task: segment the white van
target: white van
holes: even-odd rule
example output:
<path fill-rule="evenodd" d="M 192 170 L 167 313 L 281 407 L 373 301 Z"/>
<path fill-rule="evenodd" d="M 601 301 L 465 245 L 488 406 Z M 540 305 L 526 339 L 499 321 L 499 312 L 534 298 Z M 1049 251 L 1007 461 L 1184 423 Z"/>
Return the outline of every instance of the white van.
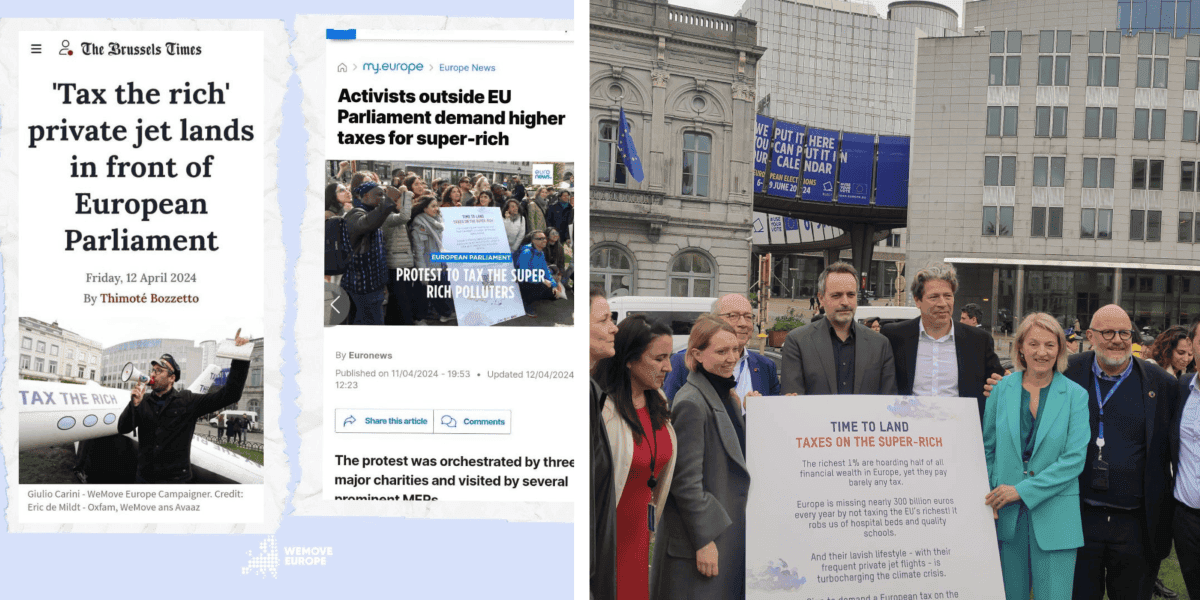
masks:
<path fill-rule="evenodd" d="M 218 414 L 225 415 L 225 423 L 233 416 L 237 416 L 249 418 L 250 422 L 248 431 L 253 432 L 260 432 L 261 428 L 257 420 L 257 412 L 248 411 L 226 410 Z M 215 416 L 208 422 L 214 427 L 218 427 L 218 420 Z"/>
<path fill-rule="evenodd" d="M 881 321 L 881 325 L 885 325 L 896 322 L 913 319 L 920 316 L 920 309 L 916 307 L 902 306 L 860 306 L 856 308 L 855 319 L 864 324 L 870 318 L 878 317 Z"/>
<path fill-rule="evenodd" d="M 609 299 L 614 322 L 618 324 L 630 315 L 643 315 L 652 320 L 657 321 L 669 326 L 673 333 L 673 351 L 686 349 L 688 336 L 694 323 L 701 315 L 710 313 L 717 298 L 693 297 L 639 296 L 620 296 Z"/>

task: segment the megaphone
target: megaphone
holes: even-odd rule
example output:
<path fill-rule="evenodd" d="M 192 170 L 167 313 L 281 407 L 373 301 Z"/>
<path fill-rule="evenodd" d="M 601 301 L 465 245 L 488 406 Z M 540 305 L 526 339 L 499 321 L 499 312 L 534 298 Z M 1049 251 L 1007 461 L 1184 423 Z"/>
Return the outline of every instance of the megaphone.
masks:
<path fill-rule="evenodd" d="M 139 383 L 144 383 L 150 385 L 154 385 L 154 379 L 144 374 L 134 366 L 132 362 L 128 362 L 124 367 L 121 374 L 121 382 L 127 382 L 132 379 L 135 380 Z"/>

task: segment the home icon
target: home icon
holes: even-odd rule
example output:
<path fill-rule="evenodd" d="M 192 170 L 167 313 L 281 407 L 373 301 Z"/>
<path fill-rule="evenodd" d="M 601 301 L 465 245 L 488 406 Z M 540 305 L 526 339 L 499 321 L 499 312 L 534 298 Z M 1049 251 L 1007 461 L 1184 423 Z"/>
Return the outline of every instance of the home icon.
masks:
<path fill-rule="evenodd" d="M 336 72 L 343 73 L 347 72 L 347 67 L 345 63 L 339 64 L 339 65 Z"/>

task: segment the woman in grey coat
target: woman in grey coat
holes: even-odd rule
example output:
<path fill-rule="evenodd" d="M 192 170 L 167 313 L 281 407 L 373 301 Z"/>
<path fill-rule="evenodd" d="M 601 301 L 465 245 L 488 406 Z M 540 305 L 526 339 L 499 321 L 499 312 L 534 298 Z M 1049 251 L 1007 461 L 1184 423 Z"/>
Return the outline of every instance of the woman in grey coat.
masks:
<path fill-rule="evenodd" d="M 416 267 L 439 272 L 439 277 L 425 280 L 417 294 L 423 293 L 428 301 L 429 309 L 427 315 L 417 314 L 418 318 L 438 319 L 442 322 L 447 322 L 455 317 L 449 283 L 445 262 L 432 262 L 430 254 L 443 252 L 442 235 L 444 224 L 438 200 L 430 194 L 418 199 L 410 214 L 409 233 L 412 240 L 413 255 Z"/>
<path fill-rule="evenodd" d="M 734 390 L 733 369 L 740 357 L 736 333 L 728 324 L 710 316 L 699 318 L 691 331 L 685 361 L 690 372 L 687 381 L 675 396 L 671 419 L 678 439 L 677 456 L 672 485 L 655 542 L 650 585 L 651 598 L 661 599 L 725 600 L 745 597 L 745 558 L 746 508 L 750 479 L 745 460 L 745 429 L 740 400 Z"/>

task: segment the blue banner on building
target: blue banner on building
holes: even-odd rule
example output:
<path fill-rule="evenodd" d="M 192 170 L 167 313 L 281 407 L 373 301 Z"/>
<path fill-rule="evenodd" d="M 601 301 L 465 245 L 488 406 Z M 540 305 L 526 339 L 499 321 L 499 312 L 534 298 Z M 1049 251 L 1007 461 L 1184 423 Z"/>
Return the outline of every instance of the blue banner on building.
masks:
<path fill-rule="evenodd" d="M 874 135 L 843 133 L 839 155 L 838 180 L 838 202 L 842 204 L 869 205 L 872 185 L 872 174 L 875 150 L 875 142 Z"/>
<path fill-rule="evenodd" d="M 773 119 L 757 114 L 756 119 L 754 176 L 754 193 L 764 193 L 766 185 L 766 169 L 770 155 L 770 148 Z"/>
<path fill-rule="evenodd" d="M 832 202 L 835 183 L 835 175 L 834 171 L 838 138 L 838 132 L 809 128 L 805 146 L 802 199 L 825 202 Z"/>
<path fill-rule="evenodd" d="M 878 163 L 876 178 L 876 206 L 907 207 L 908 199 L 909 165 L 910 139 L 906 137 L 880 136 Z"/>
<path fill-rule="evenodd" d="M 803 152 L 802 138 L 805 130 L 804 126 L 784 122 L 775 121 L 772 139 L 772 158 L 766 193 L 769 195 L 787 198 L 797 198 Z"/>

